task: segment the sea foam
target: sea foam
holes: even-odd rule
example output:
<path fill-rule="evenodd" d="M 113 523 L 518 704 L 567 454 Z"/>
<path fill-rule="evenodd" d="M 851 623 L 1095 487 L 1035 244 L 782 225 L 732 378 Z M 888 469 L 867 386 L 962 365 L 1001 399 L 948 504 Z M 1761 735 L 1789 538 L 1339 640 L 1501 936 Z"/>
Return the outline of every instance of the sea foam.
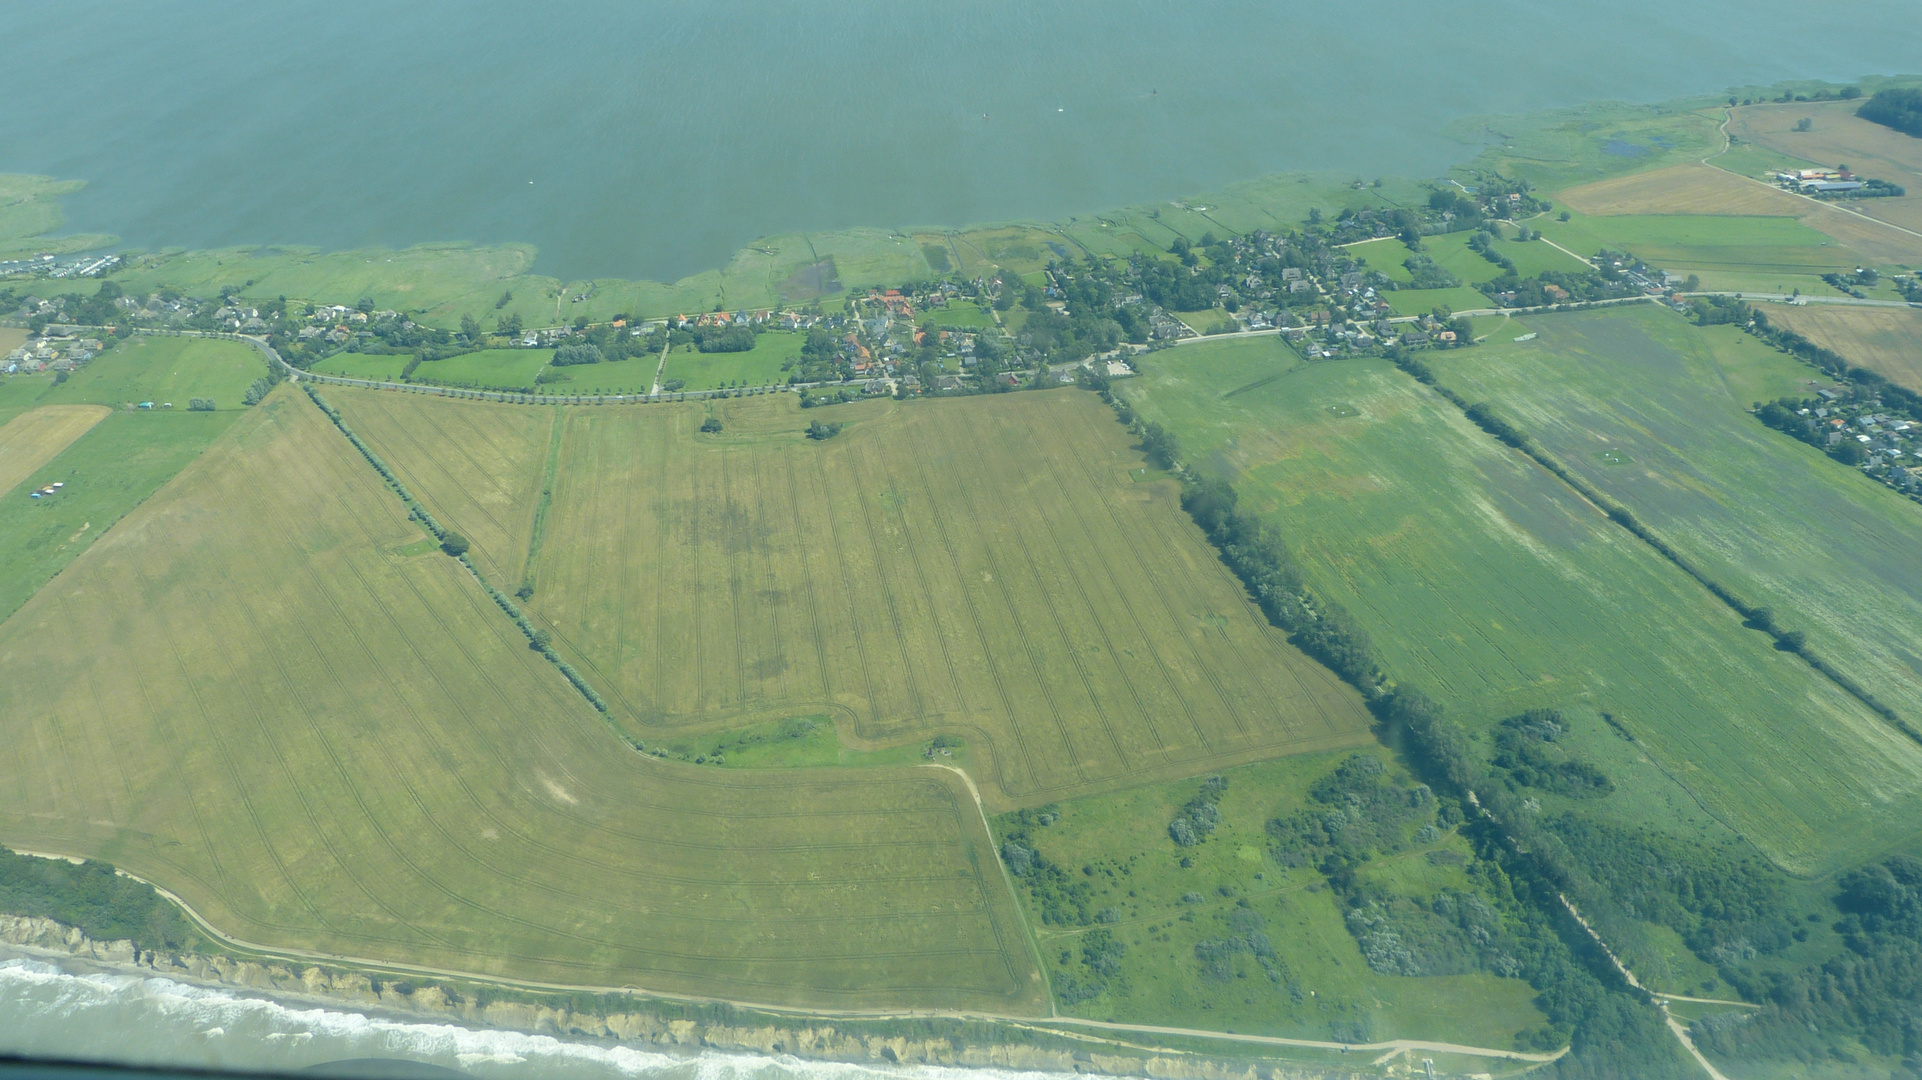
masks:
<path fill-rule="evenodd" d="M 708 1050 L 684 1056 L 646 1048 L 515 1031 L 470 1028 L 442 1022 L 405 1020 L 342 1009 L 301 1006 L 153 976 L 73 972 L 35 959 L 0 960 L 0 1052 L 156 1064 L 254 1069 L 296 1069 L 329 1061 L 374 1057 L 402 1058 L 456 1068 L 477 1077 L 513 1080 L 536 1076 L 566 1080 L 613 1080 L 630 1077 L 671 1080 L 1061 1080 L 1061 1074 L 932 1066 L 882 1066 Z"/>

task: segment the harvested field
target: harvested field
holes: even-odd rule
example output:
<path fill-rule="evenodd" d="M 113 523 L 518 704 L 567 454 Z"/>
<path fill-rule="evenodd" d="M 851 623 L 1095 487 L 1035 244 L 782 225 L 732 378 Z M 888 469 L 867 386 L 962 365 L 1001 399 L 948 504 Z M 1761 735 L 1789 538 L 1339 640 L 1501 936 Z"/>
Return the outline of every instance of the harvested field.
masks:
<path fill-rule="evenodd" d="M 846 741 L 859 746 L 900 745 L 945 733 L 964 737 L 985 795 L 996 806 L 1025 805 L 1272 756 L 1366 741 L 1369 721 L 1357 695 L 1292 647 L 1260 615 L 1179 509 L 1173 482 L 1132 483 L 1126 472 L 1141 463 L 1120 427 L 1093 396 L 1065 391 L 911 403 L 872 402 L 801 412 L 790 394 L 714 402 L 722 434 L 697 433 L 707 409 L 691 405 L 569 410 L 529 609 L 641 740 L 795 715 L 833 714 Z M 375 448 L 424 484 L 501 485 L 499 478 L 438 476 L 408 457 L 439 450 L 382 437 Z M 467 404 L 394 394 L 395 409 L 467 411 Z M 801 431 L 815 417 L 849 424 L 840 437 L 814 444 Z"/>
<path fill-rule="evenodd" d="M 37 408 L 16 417 L 0 426 L 0 496 L 9 493 L 110 413 L 108 408 L 95 405 L 51 405 Z"/>
<path fill-rule="evenodd" d="M 556 983 L 618 986 L 818 1007 L 916 1007 L 1045 1013 L 1045 996 L 984 826 L 960 777 L 930 768 L 763 772 L 693 768 L 636 755 L 525 642 L 457 562 L 435 553 L 413 554 L 422 535 L 360 456 L 299 392 L 284 387 L 241 419 L 204 455 L 0 627 L 0 843 L 105 859 L 175 891 L 224 932 L 269 946 Z"/>
<path fill-rule="evenodd" d="M 1922 310 L 1810 304 L 1805 306 L 1769 305 L 1764 310 L 1772 323 L 1795 331 L 1847 358 L 1851 363 L 1875 371 L 1894 383 L 1922 393 Z"/>
<path fill-rule="evenodd" d="M 1594 216 L 1653 214 L 1679 214 L 1800 217 L 1810 212 L 1808 203 L 1787 193 L 1724 171 L 1695 163 L 1608 179 L 1564 190 L 1557 200 L 1579 213 Z"/>

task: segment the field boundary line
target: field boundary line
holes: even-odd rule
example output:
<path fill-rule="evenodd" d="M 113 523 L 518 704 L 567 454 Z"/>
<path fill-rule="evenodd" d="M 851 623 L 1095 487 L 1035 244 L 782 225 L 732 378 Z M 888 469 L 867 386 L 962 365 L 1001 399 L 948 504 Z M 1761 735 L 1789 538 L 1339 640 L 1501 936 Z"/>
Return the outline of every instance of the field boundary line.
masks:
<path fill-rule="evenodd" d="M 566 407 L 555 405 L 547 455 L 541 478 L 541 487 L 531 527 L 528 551 L 523 562 L 522 587 L 534 585 L 540 555 L 545 536 L 546 519 L 552 502 L 553 489 L 557 475 L 566 423 Z"/>

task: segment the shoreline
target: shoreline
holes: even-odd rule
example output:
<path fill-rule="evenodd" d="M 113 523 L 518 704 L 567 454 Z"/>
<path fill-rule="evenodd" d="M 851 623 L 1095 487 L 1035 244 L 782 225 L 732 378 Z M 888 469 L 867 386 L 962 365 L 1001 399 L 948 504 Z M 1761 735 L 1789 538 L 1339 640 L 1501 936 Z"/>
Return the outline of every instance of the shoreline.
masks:
<path fill-rule="evenodd" d="M 45 917 L 0 915 L 0 958 L 51 962 L 68 975 L 109 974 L 154 978 L 271 1001 L 285 1006 L 374 1015 L 398 1022 L 451 1024 L 476 1031 L 502 1030 L 694 1058 L 708 1052 L 882 1067 L 921 1066 L 1181 1080 L 1307 1080 L 1332 1074 L 1336 1070 L 1280 1060 L 1219 1057 L 1160 1047 L 1133 1047 L 1118 1040 L 1064 1033 L 1010 1021 L 975 1020 L 1060 1041 L 1060 1047 L 1008 1040 L 987 1041 L 926 1032 L 910 1035 L 861 1032 L 861 1023 L 795 1016 L 793 1023 L 722 1005 L 736 1022 L 668 1017 L 637 997 L 634 1011 L 603 1011 L 493 996 L 467 985 L 417 984 L 405 979 L 383 980 L 352 969 L 266 963 L 223 955 L 156 953 L 127 940 L 99 942 L 73 927 Z"/>

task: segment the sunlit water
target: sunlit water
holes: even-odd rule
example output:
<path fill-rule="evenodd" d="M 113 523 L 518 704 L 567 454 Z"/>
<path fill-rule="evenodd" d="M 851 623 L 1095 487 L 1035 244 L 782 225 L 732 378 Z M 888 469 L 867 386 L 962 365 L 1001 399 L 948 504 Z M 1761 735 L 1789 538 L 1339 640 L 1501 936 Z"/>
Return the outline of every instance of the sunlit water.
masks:
<path fill-rule="evenodd" d="M 40 960 L 0 958 L 0 1053 L 140 1063 L 280 1071 L 351 1059 L 398 1058 L 458 1069 L 475 1077 L 505 1080 L 595 1080 L 638 1077 L 692 1080 L 1064 1080 L 1051 1074 L 927 1067 L 876 1067 L 709 1051 L 689 1056 L 599 1042 L 362 1014 L 349 1009 L 297 1006 L 157 977 L 72 973 Z"/>
<path fill-rule="evenodd" d="M 1859 0 L 1845 8 L 1780 0 L 1631 0 L 1605 5 L 1533 0 L 1384 0 L 1364 6 L 1293 0 L 965 0 L 946 4 L 881 0 L 584 0 L 568 3 L 205 0 L 187 7 L 130 0 L 0 4 L 0 57 L 7 73 L 0 168 L 90 181 L 70 202 L 71 229 L 113 232 L 142 247 L 277 243 L 347 247 L 440 240 L 525 241 L 540 247 L 542 271 L 559 275 L 672 278 L 719 264 L 754 236 L 861 225 L 896 227 L 1062 217 L 1186 194 L 1290 168 L 1433 176 L 1468 153 L 1439 130 L 1459 116 L 1615 99 L 1648 101 L 1794 77 L 1845 78 L 1922 69 L 1922 24 L 1912 0 Z"/>

